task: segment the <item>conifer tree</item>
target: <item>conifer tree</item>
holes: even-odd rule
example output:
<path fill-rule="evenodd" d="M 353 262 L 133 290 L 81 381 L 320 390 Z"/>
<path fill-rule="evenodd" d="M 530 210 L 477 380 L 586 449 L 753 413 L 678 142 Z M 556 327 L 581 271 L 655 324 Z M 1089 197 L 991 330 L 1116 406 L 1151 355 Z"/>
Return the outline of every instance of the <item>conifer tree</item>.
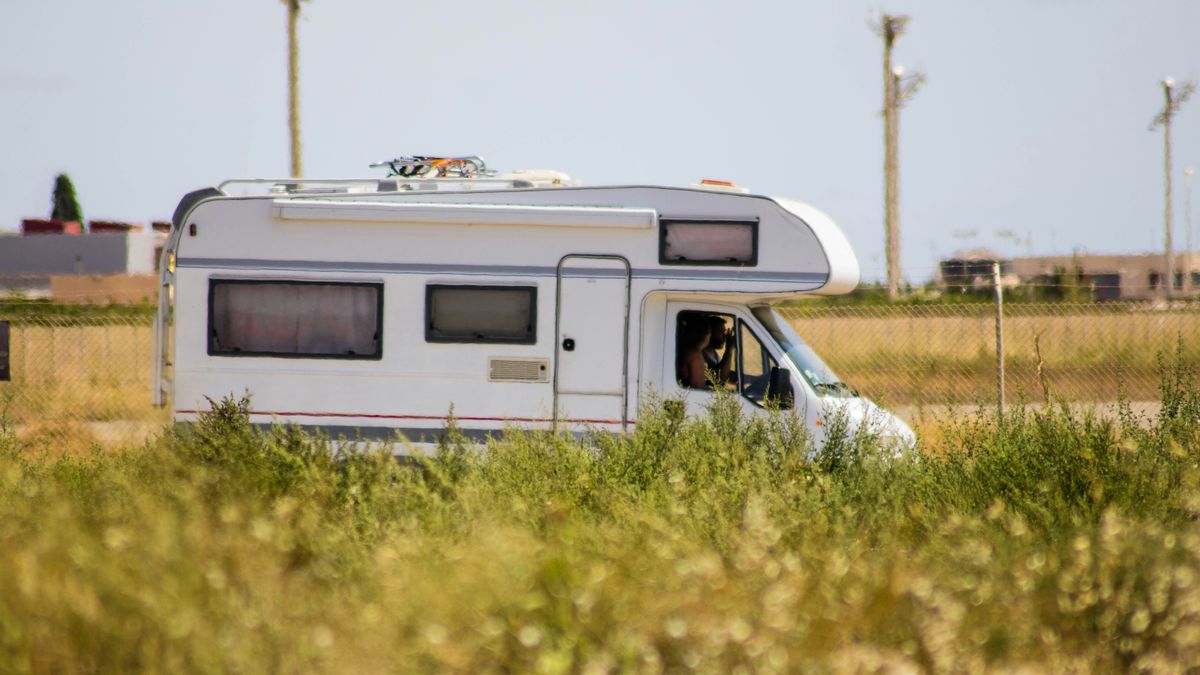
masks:
<path fill-rule="evenodd" d="M 69 177 L 64 173 L 56 177 L 52 201 L 52 208 L 51 219 L 62 221 L 74 221 L 83 223 L 82 211 L 78 203 L 73 185 Z"/>

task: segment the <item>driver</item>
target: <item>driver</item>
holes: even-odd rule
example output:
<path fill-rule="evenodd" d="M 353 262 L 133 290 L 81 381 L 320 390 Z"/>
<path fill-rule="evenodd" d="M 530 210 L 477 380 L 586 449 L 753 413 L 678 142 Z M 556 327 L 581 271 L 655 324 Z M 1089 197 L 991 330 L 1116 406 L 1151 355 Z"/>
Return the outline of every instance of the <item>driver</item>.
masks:
<path fill-rule="evenodd" d="M 707 347 L 702 351 L 706 367 L 716 375 L 716 384 L 721 384 L 733 381 L 735 342 L 732 332 L 727 329 L 726 319 L 718 315 L 709 315 L 707 319 L 709 334 Z"/>

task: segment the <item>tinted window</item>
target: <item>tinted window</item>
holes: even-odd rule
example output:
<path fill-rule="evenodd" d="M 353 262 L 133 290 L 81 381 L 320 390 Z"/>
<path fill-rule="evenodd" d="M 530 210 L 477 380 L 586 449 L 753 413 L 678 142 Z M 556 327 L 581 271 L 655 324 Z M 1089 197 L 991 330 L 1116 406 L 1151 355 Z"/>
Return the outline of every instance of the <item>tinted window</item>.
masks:
<path fill-rule="evenodd" d="M 432 342 L 467 342 L 532 344 L 536 343 L 536 287 L 443 286 L 432 285 L 427 287 L 426 308 L 426 340 Z"/>
<path fill-rule="evenodd" d="M 208 351 L 209 355 L 377 359 L 381 357 L 381 324 L 382 284 L 375 284 L 225 280 L 210 280 L 210 294 Z"/>

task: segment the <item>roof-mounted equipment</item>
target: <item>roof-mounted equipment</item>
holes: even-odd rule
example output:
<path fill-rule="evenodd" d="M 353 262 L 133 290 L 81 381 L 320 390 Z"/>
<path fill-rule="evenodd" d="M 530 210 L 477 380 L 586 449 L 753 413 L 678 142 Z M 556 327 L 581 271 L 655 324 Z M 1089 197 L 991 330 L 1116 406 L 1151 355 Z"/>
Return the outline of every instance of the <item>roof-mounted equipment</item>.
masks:
<path fill-rule="evenodd" d="M 466 178 L 494 175 L 494 171 L 488 170 L 482 157 L 477 156 L 455 157 L 411 156 L 371 163 L 370 168 L 388 167 L 390 177 L 417 178 Z"/>

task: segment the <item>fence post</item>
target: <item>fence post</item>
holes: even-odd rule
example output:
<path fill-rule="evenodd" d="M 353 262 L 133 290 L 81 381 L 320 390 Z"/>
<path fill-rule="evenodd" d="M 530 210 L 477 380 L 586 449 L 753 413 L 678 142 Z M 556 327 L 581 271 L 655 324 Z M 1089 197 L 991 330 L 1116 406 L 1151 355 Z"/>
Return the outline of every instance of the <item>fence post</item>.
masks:
<path fill-rule="evenodd" d="M 1001 280 L 1000 262 L 993 262 L 993 278 L 995 293 L 995 320 L 996 342 L 996 358 L 999 420 L 1002 421 L 1005 405 L 1005 384 L 1004 361 L 1003 328 L 1003 298 Z"/>
<path fill-rule="evenodd" d="M 0 381 L 11 381 L 10 362 L 10 337 L 9 322 L 6 320 L 0 320 Z"/>

